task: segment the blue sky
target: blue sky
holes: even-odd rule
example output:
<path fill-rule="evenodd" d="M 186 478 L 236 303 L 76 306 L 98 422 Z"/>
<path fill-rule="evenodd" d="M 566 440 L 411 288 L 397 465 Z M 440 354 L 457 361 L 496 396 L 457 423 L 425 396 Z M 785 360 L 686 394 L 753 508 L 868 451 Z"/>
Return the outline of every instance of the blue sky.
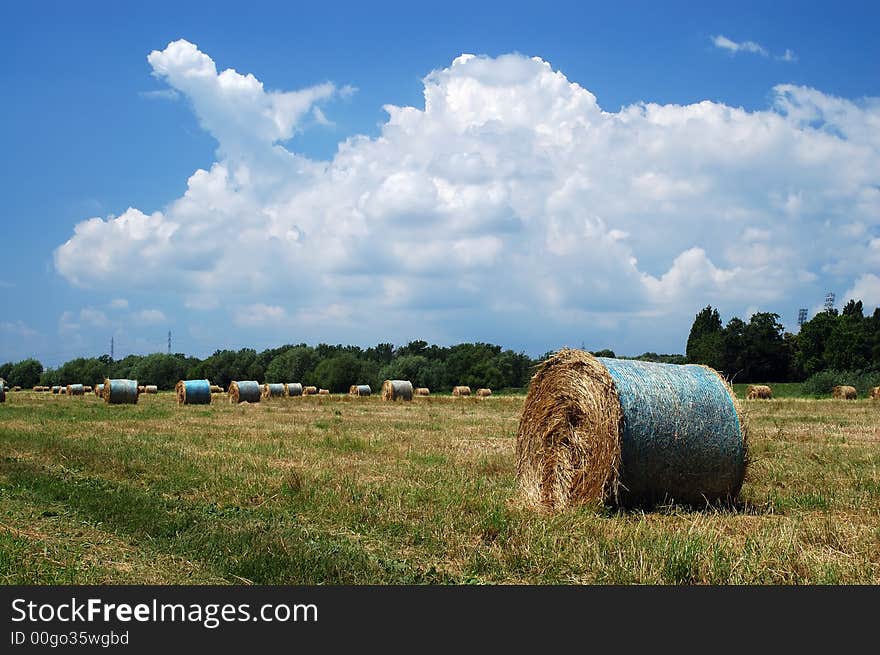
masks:
<path fill-rule="evenodd" d="M 682 351 L 693 314 L 710 302 L 728 316 L 776 310 L 792 328 L 799 307 L 817 308 L 827 290 L 862 296 L 870 309 L 880 303 L 880 89 L 877 3 L 721 3 L 695 8 L 689 3 L 450 3 L 420 7 L 413 4 L 169 3 L 143 5 L 44 3 L 0 8 L 0 29 L 6 53 L 0 76 L 7 93 L 0 109 L 2 220 L 0 302 L 0 361 L 35 355 L 47 364 L 105 352 L 113 335 L 118 354 L 164 350 L 167 330 L 174 333 L 174 349 L 202 356 L 219 347 L 263 347 L 296 341 L 353 343 L 488 340 L 535 354 L 563 345 L 612 348 L 619 352 Z"/>

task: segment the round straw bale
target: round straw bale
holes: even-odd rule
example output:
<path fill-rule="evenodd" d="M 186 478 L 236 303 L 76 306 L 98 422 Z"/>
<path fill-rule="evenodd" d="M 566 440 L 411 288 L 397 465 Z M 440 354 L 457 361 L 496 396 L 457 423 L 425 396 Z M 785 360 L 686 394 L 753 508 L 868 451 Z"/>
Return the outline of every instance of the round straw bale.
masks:
<path fill-rule="evenodd" d="M 543 363 L 533 377 L 523 408 L 517 438 L 517 480 L 529 503 L 553 510 L 580 503 L 609 501 L 623 506 L 669 501 L 697 504 L 736 497 L 742 485 L 746 463 L 746 432 L 732 388 L 713 370 L 705 366 L 664 364 L 594 357 L 585 351 L 563 349 Z"/>
<path fill-rule="evenodd" d="M 175 389 L 177 401 L 179 405 L 195 404 L 211 404 L 211 387 L 210 382 L 206 379 L 201 380 L 181 380 L 176 383 Z"/>
<path fill-rule="evenodd" d="M 479 388 L 476 392 L 476 396 L 479 397 L 488 397 L 492 395 L 491 389 L 485 388 Z"/>
<path fill-rule="evenodd" d="M 93 392 L 93 387 L 89 385 L 85 385 L 83 388 L 83 390 L 84 394 L 89 393 L 89 394 Z"/>
<path fill-rule="evenodd" d="M 51 388 L 51 393 L 53 394 L 57 394 L 60 392 L 60 388 L 62 388 L 58 385 L 53 385 Z"/>
<path fill-rule="evenodd" d="M 143 387 L 144 391 L 143 392 L 147 394 L 156 394 L 158 393 L 158 389 L 157 385 L 146 385 Z"/>
<path fill-rule="evenodd" d="M 99 397 L 103 398 L 104 383 L 100 383 L 94 386 L 94 392 L 97 397 Z"/>
<path fill-rule="evenodd" d="M 66 388 L 67 395 L 72 396 L 82 396 L 84 393 L 84 388 L 82 384 L 69 384 Z"/>
<path fill-rule="evenodd" d="M 876 400 L 880 400 L 880 386 L 876 386 L 871 389 L 870 395 L 871 399 Z"/>
<path fill-rule="evenodd" d="M 259 402 L 261 398 L 261 388 L 258 382 L 254 381 L 234 381 L 230 383 L 228 392 L 229 402 L 235 404 L 244 402 L 255 403 Z"/>
<path fill-rule="evenodd" d="M 139 395 L 137 380 L 121 379 L 105 379 L 103 389 L 103 397 L 105 402 L 109 404 L 137 404 Z"/>
<path fill-rule="evenodd" d="M 398 380 L 384 380 L 382 387 L 382 400 L 398 400 L 411 401 L 413 397 L 413 387 L 410 381 Z"/>
<path fill-rule="evenodd" d="M 285 392 L 285 386 L 281 383 L 267 383 L 262 386 L 261 395 L 263 399 L 279 398 L 284 396 Z"/>
<path fill-rule="evenodd" d="M 302 395 L 316 395 L 318 392 L 318 388 L 314 386 L 305 386 L 302 391 Z"/>
<path fill-rule="evenodd" d="M 848 400 L 855 400 L 857 397 L 857 391 L 853 386 L 845 385 L 839 385 L 832 388 L 832 398 Z"/>
<path fill-rule="evenodd" d="M 145 385 L 139 385 L 137 388 L 138 395 L 139 394 L 144 394 L 145 392 Z"/>
<path fill-rule="evenodd" d="M 430 394 L 430 389 L 426 387 L 421 387 L 414 389 L 414 395 L 417 396 L 429 396 Z"/>
<path fill-rule="evenodd" d="M 303 385 L 300 383 L 285 383 L 285 394 L 289 397 L 297 397 L 303 395 Z"/>
<path fill-rule="evenodd" d="M 452 391 L 452 395 L 459 397 L 459 396 L 463 397 L 471 395 L 471 390 L 469 386 L 454 386 Z"/>
<path fill-rule="evenodd" d="M 747 390 L 747 399 L 753 400 L 756 399 L 772 399 L 772 388 L 766 385 L 750 385 Z"/>
<path fill-rule="evenodd" d="M 0 380 L 0 403 L 2 403 L 6 401 L 6 388 L 5 381 L 1 379 Z"/>
<path fill-rule="evenodd" d="M 212 384 L 211 386 L 210 384 L 210 393 L 214 394 L 215 393 L 224 393 L 224 390 L 222 386 Z"/>
<path fill-rule="evenodd" d="M 354 396 L 370 396 L 372 392 L 370 385 L 351 385 L 349 392 L 349 395 Z"/>
<path fill-rule="evenodd" d="M 331 392 L 327 389 L 319 389 L 318 392 L 319 395 L 329 395 L 330 393 Z"/>
<path fill-rule="evenodd" d="M 15 385 L 17 386 L 13 386 L 11 390 L 14 392 L 18 392 L 22 390 L 21 386 Z"/>

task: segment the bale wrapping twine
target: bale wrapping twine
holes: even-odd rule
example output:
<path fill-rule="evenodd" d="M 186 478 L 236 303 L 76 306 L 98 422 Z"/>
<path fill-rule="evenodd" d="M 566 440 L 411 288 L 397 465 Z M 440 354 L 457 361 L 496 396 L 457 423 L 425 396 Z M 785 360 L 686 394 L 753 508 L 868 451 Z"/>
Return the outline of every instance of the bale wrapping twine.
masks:
<path fill-rule="evenodd" d="M 853 400 L 857 399 L 857 390 L 853 386 L 845 385 L 834 386 L 832 390 L 832 397 L 836 399 Z"/>
<path fill-rule="evenodd" d="M 517 479 L 529 503 L 557 510 L 579 503 L 608 501 L 622 506 L 671 502 L 699 504 L 735 498 L 740 491 L 746 468 L 746 432 L 732 388 L 713 370 L 704 366 L 663 364 L 595 357 L 584 351 L 563 349 L 544 362 L 533 377 L 524 405 L 517 437 Z"/>
<path fill-rule="evenodd" d="M 354 396 L 371 396 L 371 387 L 368 385 L 351 385 L 349 392 L 349 395 Z"/>
<path fill-rule="evenodd" d="M 254 381 L 234 381 L 230 383 L 228 392 L 229 402 L 233 404 L 243 403 L 241 402 L 256 403 L 260 402 L 261 396 L 261 388 L 258 382 Z"/>
<path fill-rule="evenodd" d="M 303 395 L 303 385 L 300 383 L 287 383 L 285 386 L 285 392 L 288 397 L 297 397 Z"/>
<path fill-rule="evenodd" d="M 470 387 L 466 386 L 454 386 L 452 392 L 453 396 L 471 396 L 471 391 Z"/>
<path fill-rule="evenodd" d="M 382 400 L 398 400 L 411 401 L 413 397 L 413 387 L 410 381 L 398 380 L 384 380 L 382 387 Z"/>
<path fill-rule="evenodd" d="M 111 404 L 136 404 L 138 401 L 138 384 L 137 380 L 121 379 L 105 379 L 103 389 L 103 397 L 106 403 Z"/>
<path fill-rule="evenodd" d="M 263 399 L 267 399 L 283 397 L 285 394 L 285 385 L 281 383 L 271 383 L 263 385 L 261 393 Z"/>
<path fill-rule="evenodd" d="M 206 379 L 201 380 L 181 380 L 177 382 L 175 389 L 178 405 L 196 404 L 211 404 L 211 387 L 210 382 Z"/>

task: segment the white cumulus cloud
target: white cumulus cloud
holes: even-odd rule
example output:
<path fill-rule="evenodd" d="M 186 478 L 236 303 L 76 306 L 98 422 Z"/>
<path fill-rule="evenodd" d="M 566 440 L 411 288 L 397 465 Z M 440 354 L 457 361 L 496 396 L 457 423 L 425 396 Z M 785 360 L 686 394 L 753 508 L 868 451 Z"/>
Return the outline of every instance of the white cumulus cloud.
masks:
<path fill-rule="evenodd" d="M 315 122 L 317 103 L 348 92 L 328 83 L 298 91 L 267 91 L 254 75 L 217 69 L 212 59 L 184 40 L 149 55 L 154 74 L 188 99 L 201 123 L 218 141 L 217 160 L 209 169 L 193 172 L 183 196 L 151 214 L 132 207 L 117 216 L 84 220 L 55 252 L 56 269 L 73 284 L 119 294 L 136 285 L 162 290 L 190 311 L 226 310 L 238 326 L 289 325 L 321 318 L 334 327 L 358 325 L 358 341 L 380 340 L 393 325 L 406 327 L 406 335 L 469 338 L 493 325 L 496 335 L 553 332 L 547 325 L 620 334 L 622 329 L 650 334 L 661 318 L 676 330 L 686 329 L 696 310 L 709 302 L 731 311 L 798 303 L 796 294 L 823 292 L 816 281 L 852 285 L 866 257 L 876 257 L 880 223 L 880 105 L 876 98 L 854 102 L 793 84 L 774 87 L 771 107 L 753 112 L 709 101 L 686 105 L 640 102 L 610 113 L 593 94 L 541 59 L 509 54 L 495 58 L 464 55 L 424 78 L 424 107 L 385 105 L 388 118 L 377 137 L 354 136 L 343 141 L 331 161 L 315 161 L 291 151 L 284 143 L 307 121 Z M 842 223 L 865 226 L 858 236 L 838 228 Z"/>

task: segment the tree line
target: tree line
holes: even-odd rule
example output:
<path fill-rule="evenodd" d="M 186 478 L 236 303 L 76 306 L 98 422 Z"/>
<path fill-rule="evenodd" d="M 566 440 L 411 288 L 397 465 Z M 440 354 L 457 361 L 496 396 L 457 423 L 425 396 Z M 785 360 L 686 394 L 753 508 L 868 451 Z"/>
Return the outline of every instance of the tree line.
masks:
<path fill-rule="evenodd" d="M 687 341 L 686 354 L 688 362 L 709 365 L 737 382 L 801 382 L 821 375 L 822 379 L 874 376 L 880 373 L 880 307 L 870 316 L 864 316 L 862 301 L 849 300 L 841 312 L 833 308 L 817 314 L 803 324 L 797 334 L 785 331 L 776 313 L 760 312 L 752 315 L 747 322 L 735 316 L 723 325 L 718 310 L 708 305 L 696 315 Z"/>

